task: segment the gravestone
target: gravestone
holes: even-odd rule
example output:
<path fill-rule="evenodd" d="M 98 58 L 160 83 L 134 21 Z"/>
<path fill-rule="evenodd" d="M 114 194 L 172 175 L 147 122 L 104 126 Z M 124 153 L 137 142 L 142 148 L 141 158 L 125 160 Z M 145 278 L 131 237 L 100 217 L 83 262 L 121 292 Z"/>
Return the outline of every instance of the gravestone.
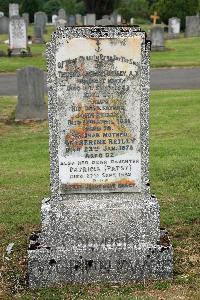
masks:
<path fill-rule="evenodd" d="M 171 18 L 169 19 L 168 28 L 168 37 L 172 39 L 175 38 L 179 38 L 180 34 L 180 24 L 181 20 L 178 18 Z"/>
<path fill-rule="evenodd" d="M 29 13 L 23 13 L 22 16 L 24 18 L 27 25 L 28 27 L 29 23 Z"/>
<path fill-rule="evenodd" d="M 135 23 L 135 18 L 131 17 L 133 18 L 130 18 L 130 25 L 134 25 Z"/>
<path fill-rule="evenodd" d="M 150 37 L 151 41 L 152 45 L 151 43 L 152 50 L 157 51 L 163 51 L 165 47 L 164 44 L 164 28 L 159 26 L 153 26 L 150 31 Z"/>
<path fill-rule="evenodd" d="M 21 55 L 30 54 L 28 53 L 27 42 L 28 44 L 27 37 L 27 26 L 25 21 L 24 18 L 17 16 L 15 16 L 10 18 L 9 27 L 9 55 L 13 55 L 13 56 L 17 55 Z"/>
<path fill-rule="evenodd" d="M 47 16 L 44 12 L 38 12 L 34 14 L 34 21 L 35 27 L 40 27 L 42 31 L 42 35 L 43 34 L 46 32 L 46 28 Z"/>
<path fill-rule="evenodd" d="M 122 19 L 121 15 L 117 14 L 117 25 L 121 25 L 122 23 Z"/>
<path fill-rule="evenodd" d="M 86 25 L 91 26 L 95 26 L 96 22 L 96 15 L 94 14 L 87 14 L 86 17 Z"/>
<path fill-rule="evenodd" d="M 52 24 L 56 26 L 57 20 L 58 20 L 58 16 L 54 14 L 53 16 L 52 14 Z"/>
<path fill-rule="evenodd" d="M 83 25 L 83 22 L 82 15 L 78 14 L 75 15 L 76 19 L 76 25 L 79 26 Z"/>
<path fill-rule="evenodd" d="M 0 34 L 8 34 L 9 32 L 9 18 L 5 16 L 1 17 L 0 18 Z"/>
<path fill-rule="evenodd" d="M 76 17 L 74 15 L 70 15 L 68 18 L 68 26 L 75 26 L 76 24 Z"/>
<path fill-rule="evenodd" d="M 112 20 L 107 19 L 103 18 L 105 19 L 96 20 L 96 25 L 99 26 L 110 26 L 114 25 Z"/>
<path fill-rule="evenodd" d="M 83 16 L 83 25 L 86 26 L 87 24 L 87 16 Z"/>
<path fill-rule="evenodd" d="M 187 37 L 200 36 L 200 16 L 196 15 L 198 16 L 186 16 L 186 21 L 185 36 Z"/>
<path fill-rule="evenodd" d="M 0 18 L 4 16 L 4 12 L 0 11 Z"/>
<path fill-rule="evenodd" d="M 65 10 L 61 8 L 60 10 L 59 8 L 58 15 L 58 19 L 68 20 L 67 19 L 67 18 Z"/>
<path fill-rule="evenodd" d="M 114 11 L 110 16 L 111 22 L 112 20 L 113 25 L 117 26 L 118 25 L 117 22 L 117 14 L 118 16 L 117 12 Z"/>
<path fill-rule="evenodd" d="M 43 31 L 44 30 L 40 27 L 35 26 L 34 29 L 34 43 L 39 44 L 45 43 L 44 42 Z"/>
<path fill-rule="evenodd" d="M 38 68 L 32 67 L 28 67 L 17 71 L 18 98 L 18 103 L 16 108 L 15 121 L 36 120 L 42 120 L 47 119 L 47 107 L 44 101 L 44 72 Z"/>
<path fill-rule="evenodd" d="M 58 19 L 56 25 L 58 27 L 63 27 L 67 25 L 67 21 L 63 19 Z"/>
<path fill-rule="evenodd" d="M 150 43 L 139 27 L 78 27 L 57 29 L 48 45 L 47 56 L 48 68 L 50 151 L 51 197 L 43 200 L 42 207 L 42 224 L 41 233 L 35 233 L 31 236 L 28 254 L 28 266 L 29 284 L 32 288 L 68 282 L 122 282 L 132 280 L 138 280 L 168 278 L 172 277 L 172 248 L 165 230 L 160 231 L 159 206 L 156 197 L 150 195 L 148 166 L 149 162 L 149 59 Z"/>
<path fill-rule="evenodd" d="M 19 16 L 19 4 L 17 3 L 10 3 L 9 6 L 9 16 L 10 18 L 14 16 Z"/>

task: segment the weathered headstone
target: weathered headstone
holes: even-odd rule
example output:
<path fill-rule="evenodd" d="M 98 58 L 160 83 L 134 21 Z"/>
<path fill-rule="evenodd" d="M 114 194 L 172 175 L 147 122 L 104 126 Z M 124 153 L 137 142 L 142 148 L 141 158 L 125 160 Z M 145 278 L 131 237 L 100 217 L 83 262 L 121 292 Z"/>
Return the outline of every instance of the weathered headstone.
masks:
<path fill-rule="evenodd" d="M 99 26 L 110 26 L 114 25 L 112 20 L 108 19 L 103 18 L 105 19 L 96 20 L 96 25 Z"/>
<path fill-rule="evenodd" d="M 45 13 L 43 12 L 38 12 L 34 14 L 34 19 L 35 27 L 40 27 L 42 31 L 42 33 L 45 33 L 46 29 L 46 25 L 47 17 Z"/>
<path fill-rule="evenodd" d="M 86 25 L 91 26 L 95 26 L 96 24 L 96 15 L 94 14 L 87 14 L 86 17 Z"/>
<path fill-rule="evenodd" d="M 150 35 L 151 43 L 152 50 L 157 51 L 163 51 L 165 47 L 164 42 L 164 28 L 159 26 L 154 26 L 151 28 Z"/>
<path fill-rule="evenodd" d="M 58 18 L 58 16 L 54 14 L 53 16 L 52 14 L 52 24 L 55 25 L 56 25 Z"/>
<path fill-rule="evenodd" d="M 0 11 L 0 17 L 3 17 L 4 16 L 4 12 Z"/>
<path fill-rule="evenodd" d="M 87 16 L 83 16 L 83 25 L 86 26 L 87 24 Z"/>
<path fill-rule="evenodd" d="M 118 15 L 116 11 L 114 11 L 110 16 L 111 22 L 112 20 L 113 25 L 117 26 L 118 25 L 117 22 L 117 15 Z"/>
<path fill-rule="evenodd" d="M 34 29 L 34 43 L 39 44 L 45 43 L 44 42 L 43 31 L 42 27 L 39 27 L 35 26 Z"/>
<path fill-rule="evenodd" d="M 31 235 L 28 253 L 28 264 L 29 284 L 32 288 L 67 282 L 93 282 L 104 281 L 119 282 L 123 281 L 168 278 L 172 276 L 172 248 L 165 230 L 160 230 L 158 199 L 150 195 L 148 166 L 149 162 L 149 56 L 150 44 L 145 38 L 145 34 L 140 28 L 126 27 L 77 27 L 60 29 L 53 35 L 47 52 L 48 68 L 50 148 L 51 182 L 51 197 L 42 202 L 42 232 Z"/>
<path fill-rule="evenodd" d="M 17 3 L 10 3 L 9 6 L 9 16 L 10 18 L 14 16 L 19 16 L 19 4 Z"/>
<path fill-rule="evenodd" d="M 83 20 L 82 15 L 78 14 L 75 15 L 76 19 L 76 25 L 79 26 L 83 25 Z"/>
<path fill-rule="evenodd" d="M 67 21 L 63 19 L 58 19 L 56 25 L 58 27 L 63 27 L 67 25 Z"/>
<path fill-rule="evenodd" d="M 196 15 L 198 16 L 186 16 L 186 21 L 185 36 L 187 37 L 200 36 L 200 16 Z"/>
<path fill-rule="evenodd" d="M 135 18 L 131 17 L 133 18 L 130 18 L 130 25 L 134 25 L 135 23 Z"/>
<path fill-rule="evenodd" d="M 44 101 L 44 72 L 37 68 L 33 67 L 30 67 L 19 70 L 17 73 L 18 95 L 18 103 L 16 109 L 15 121 L 36 120 L 42 120 L 47 119 L 47 107 Z"/>
<path fill-rule="evenodd" d="M 9 18 L 8 18 L 5 16 L 1 17 L 0 18 L 0 34 L 8 34 L 9 30 Z"/>
<path fill-rule="evenodd" d="M 61 8 L 60 10 L 59 8 L 58 15 L 58 19 L 61 19 L 66 20 L 67 18 L 65 10 Z"/>
<path fill-rule="evenodd" d="M 76 17 L 74 15 L 70 15 L 68 18 L 68 26 L 75 26 L 76 24 Z"/>
<path fill-rule="evenodd" d="M 28 54 L 27 45 L 28 41 L 27 40 L 27 26 L 25 21 L 24 18 L 17 16 L 15 16 L 10 18 L 9 27 L 9 55 L 23 55 Z"/>
<path fill-rule="evenodd" d="M 122 19 L 121 15 L 117 14 L 117 25 L 121 25 L 122 23 Z"/>
<path fill-rule="evenodd" d="M 168 24 L 168 37 L 171 38 L 179 38 L 180 34 L 180 24 L 181 20 L 178 18 L 170 18 Z"/>
<path fill-rule="evenodd" d="M 23 13 L 22 16 L 24 18 L 27 25 L 28 27 L 29 23 L 29 13 Z"/>

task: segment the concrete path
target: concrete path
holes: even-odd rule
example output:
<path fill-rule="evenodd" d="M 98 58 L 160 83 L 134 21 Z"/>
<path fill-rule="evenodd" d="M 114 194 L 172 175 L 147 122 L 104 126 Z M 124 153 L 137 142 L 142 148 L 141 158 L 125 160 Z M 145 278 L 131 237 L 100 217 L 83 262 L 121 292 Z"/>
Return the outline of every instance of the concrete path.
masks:
<path fill-rule="evenodd" d="M 168 69 L 151 69 L 151 90 L 178 89 L 200 89 L 200 68 L 172 68 Z M 0 74 L 0 96 L 17 95 L 17 81 L 15 73 L 10 73 L 6 74 Z"/>

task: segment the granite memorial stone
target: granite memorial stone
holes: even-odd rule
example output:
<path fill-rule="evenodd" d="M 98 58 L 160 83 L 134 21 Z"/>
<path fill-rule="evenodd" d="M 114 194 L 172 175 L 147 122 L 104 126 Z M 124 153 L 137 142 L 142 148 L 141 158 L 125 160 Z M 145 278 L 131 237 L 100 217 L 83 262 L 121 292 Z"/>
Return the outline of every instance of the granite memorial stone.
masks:
<path fill-rule="evenodd" d="M 8 34 L 9 32 L 9 18 L 5 16 L 1 16 L 3 17 L 0 17 L 0 34 Z"/>
<path fill-rule="evenodd" d="M 42 35 L 43 34 L 46 32 L 46 28 L 47 16 L 44 12 L 38 12 L 34 14 L 34 19 L 35 27 L 40 27 L 42 31 Z"/>
<path fill-rule="evenodd" d="M 198 16 L 186 16 L 186 21 L 185 36 L 187 37 L 200 36 L 200 16 L 196 15 Z"/>
<path fill-rule="evenodd" d="M 157 51 L 163 51 L 165 46 L 164 45 L 164 28 L 159 26 L 153 26 L 151 29 L 150 33 L 151 39 L 151 41 L 152 45 L 151 43 L 152 50 Z"/>
<path fill-rule="evenodd" d="M 59 8 L 58 15 L 58 19 L 68 20 L 67 19 L 67 18 L 65 10 L 61 8 L 60 10 Z"/>
<path fill-rule="evenodd" d="M 39 44 L 45 43 L 44 42 L 43 31 L 42 27 L 39 27 L 35 26 L 34 29 L 34 43 Z"/>
<path fill-rule="evenodd" d="M 17 72 L 18 96 L 18 103 L 16 109 L 15 121 L 36 120 L 42 120 L 47 119 L 47 107 L 44 101 L 44 72 L 38 68 L 32 67 L 27 67 L 29 68 L 22 69 Z"/>
<path fill-rule="evenodd" d="M 168 28 L 168 37 L 172 39 L 175 38 L 179 38 L 180 34 L 180 24 L 181 20 L 178 18 L 171 18 L 169 19 Z"/>
<path fill-rule="evenodd" d="M 75 26 L 76 24 L 76 17 L 74 15 L 70 15 L 68 18 L 68 26 Z"/>
<path fill-rule="evenodd" d="M 139 27 L 67 27 L 63 29 L 58 28 L 48 46 L 47 54 L 48 68 L 50 151 L 51 197 L 43 200 L 42 209 L 42 224 L 41 233 L 35 233 L 31 236 L 28 254 L 28 264 L 29 284 L 32 288 L 68 282 L 122 282 L 132 280 L 138 280 L 168 278 L 172 277 L 172 248 L 165 230 L 160 231 L 159 206 L 156 198 L 150 194 L 148 165 L 149 161 L 149 59 L 150 43 Z"/>
<path fill-rule="evenodd" d="M 25 21 L 24 18 L 17 16 L 15 16 L 10 18 L 9 27 L 9 55 L 24 55 L 28 53 L 27 42 L 28 44 L 27 37 L 27 26 Z"/>
<path fill-rule="evenodd" d="M 9 6 L 9 16 L 10 18 L 14 16 L 19 16 L 19 4 L 17 3 L 10 3 Z"/>
<path fill-rule="evenodd" d="M 23 13 L 22 16 L 24 18 L 27 25 L 28 27 L 29 23 L 29 14 L 27 13 Z"/>
<path fill-rule="evenodd" d="M 86 17 L 86 25 L 91 26 L 95 26 L 96 24 L 96 15 L 94 14 L 87 14 Z"/>

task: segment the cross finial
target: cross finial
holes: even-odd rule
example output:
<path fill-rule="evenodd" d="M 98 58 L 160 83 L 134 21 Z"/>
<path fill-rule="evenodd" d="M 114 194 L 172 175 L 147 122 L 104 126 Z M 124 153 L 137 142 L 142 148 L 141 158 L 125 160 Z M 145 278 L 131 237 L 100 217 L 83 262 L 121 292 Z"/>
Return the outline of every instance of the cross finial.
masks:
<path fill-rule="evenodd" d="M 155 25 L 157 20 L 160 18 L 157 14 L 156 10 L 155 12 L 154 10 L 154 14 L 149 17 L 153 20 L 153 25 Z"/>

